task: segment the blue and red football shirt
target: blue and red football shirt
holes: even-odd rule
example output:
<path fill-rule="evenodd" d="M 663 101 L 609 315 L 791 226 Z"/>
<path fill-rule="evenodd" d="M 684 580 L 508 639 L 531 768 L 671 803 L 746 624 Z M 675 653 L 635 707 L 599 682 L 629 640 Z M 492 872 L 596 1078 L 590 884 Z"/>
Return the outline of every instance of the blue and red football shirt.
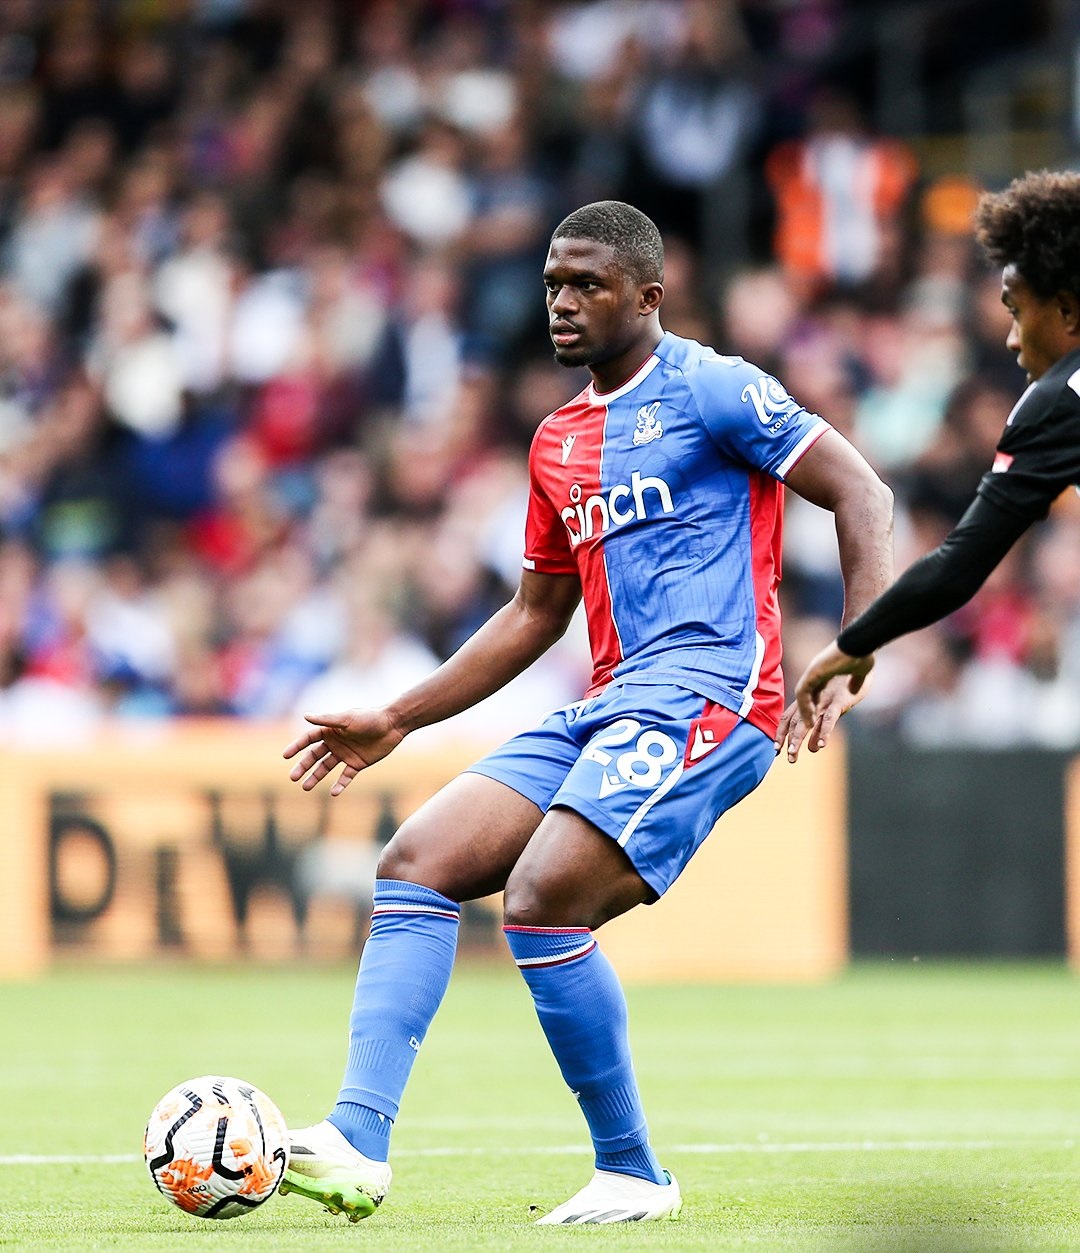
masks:
<path fill-rule="evenodd" d="M 773 736 L 784 704 L 778 598 L 781 564 L 783 481 L 790 470 L 829 426 L 790 397 L 778 381 L 741 358 L 723 356 L 695 342 L 666 332 L 653 353 L 627 382 L 609 393 L 597 393 L 592 385 L 540 423 L 530 453 L 531 493 L 526 527 L 525 568 L 543 573 L 580 575 L 594 666 L 588 697 L 617 680 L 682 685 L 731 710 Z"/>

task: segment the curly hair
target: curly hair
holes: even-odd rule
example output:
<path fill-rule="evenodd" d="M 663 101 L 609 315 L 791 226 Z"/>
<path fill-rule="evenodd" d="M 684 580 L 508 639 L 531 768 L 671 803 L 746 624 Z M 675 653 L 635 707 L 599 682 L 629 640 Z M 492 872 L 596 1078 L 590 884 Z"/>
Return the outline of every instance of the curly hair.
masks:
<path fill-rule="evenodd" d="M 571 213 L 556 228 L 551 237 L 592 240 L 607 245 L 617 252 L 627 274 L 637 283 L 662 282 L 664 274 L 664 256 L 662 240 L 654 222 L 638 209 L 622 201 L 604 200 L 585 205 Z"/>
<path fill-rule="evenodd" d="M 1051 172 L 1044 170 L 1019 177 L 1000 193 L 986 193 L 980 198 L 975 215 L 976 239 L 989 260 L 1003 267 L 1013 264 L 1037 298 L 1047 300 L 1063 290 L 1080 296 L 1080 174 Z"/>

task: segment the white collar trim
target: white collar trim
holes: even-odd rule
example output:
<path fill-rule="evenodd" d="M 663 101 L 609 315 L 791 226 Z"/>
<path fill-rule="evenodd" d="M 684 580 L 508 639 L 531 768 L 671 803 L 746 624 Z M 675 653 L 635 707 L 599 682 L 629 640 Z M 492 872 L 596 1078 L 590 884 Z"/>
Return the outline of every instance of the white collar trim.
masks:
<path fill-rule="evenodd" d="M 592 403 L 606 405 L 630 392 L 640 384 L 652 371 L 659 363 L 659 358 L 654 352 L 643 364 L 630 379 L 614 390 L 602 393 L 596 391 L 591 381 L 589 385 L 589 398 Z"/>

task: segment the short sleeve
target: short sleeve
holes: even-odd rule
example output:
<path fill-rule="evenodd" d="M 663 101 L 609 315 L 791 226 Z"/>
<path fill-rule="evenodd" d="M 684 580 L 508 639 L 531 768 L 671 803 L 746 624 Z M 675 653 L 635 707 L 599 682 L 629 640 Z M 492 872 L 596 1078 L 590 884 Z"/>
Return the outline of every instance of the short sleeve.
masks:
<path fill-rule="evenodd" d="M 1048 395 L 1030 387 L 1014 410 L 999 442 L 992 468 L 983 476 L 978 489 L 979 495 L 1000 507 L 1032 521 L 1044 518 L 1056 497 L 1071 484 L 1080 483 L 1080 398 L 1068 386 Z"/>
<path fill-rule="evenodd" d="M 524 568 L 542 573 L 555 574 L 578 573 L 578 568 L 571 549 L 566 527 L 551 501 L 538 482 L 534 463 L 535 443 L 534 454 L 530 456 L 530 490 L 525 532 Z"/>
<path fill-rule="evenodd" d="M 782 481 L 810 447 L 830 428 L 826 420 L 802 407 L 774 377 L 740 358 L 715 357 L 702 362 L 688 380 L 702 419 L 716 445 L 724 453 Z"/>

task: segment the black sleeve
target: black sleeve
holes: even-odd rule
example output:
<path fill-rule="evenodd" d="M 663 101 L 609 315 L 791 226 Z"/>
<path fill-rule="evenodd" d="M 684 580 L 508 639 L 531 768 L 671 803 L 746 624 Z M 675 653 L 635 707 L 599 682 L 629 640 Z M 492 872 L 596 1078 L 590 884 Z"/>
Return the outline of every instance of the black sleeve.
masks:
<path fill-rule="evenodd" d="M 975 499 L 953 531 L 939 547 L 913 564 L 897 581 L 839 634 L 837 644 L 850 656 L 866 656 L 897 637 L 932 624 L 967 603 L 1033 520 L 1000 506 L 981 495 Z"/>

